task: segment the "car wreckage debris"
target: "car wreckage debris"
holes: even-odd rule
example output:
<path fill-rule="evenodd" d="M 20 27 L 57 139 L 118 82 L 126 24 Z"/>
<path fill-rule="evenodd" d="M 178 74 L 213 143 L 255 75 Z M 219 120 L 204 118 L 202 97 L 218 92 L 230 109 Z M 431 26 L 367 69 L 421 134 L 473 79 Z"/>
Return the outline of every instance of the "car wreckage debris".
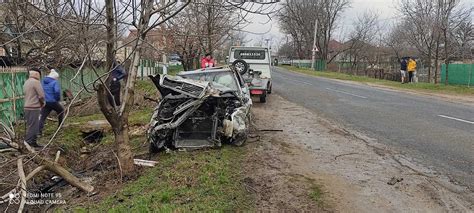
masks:
<path fill-rule="evenodd" d="M 172 148 L 190 148 L 219 147 L 223 143 L 230 143 L 236 145 L 242 145 L 245 141 L 247 137 L 250 123 L 250 108 L 252 104 L 251 100 L 245 91 L 245 84 L 239 84 L 239 74 L 229 69 L 219 69 L 221 70 L 203 71 L 190 71 L 175 77 L 166 75 L 149 76 L 157 87 L 162 97 L 154 111 L 147 133 L 150 146 L 150 152 L 156 152 L 163 149 Z M 200 80 L 200 78 L 204 78 L 213 79 L 209 81 Z"/>

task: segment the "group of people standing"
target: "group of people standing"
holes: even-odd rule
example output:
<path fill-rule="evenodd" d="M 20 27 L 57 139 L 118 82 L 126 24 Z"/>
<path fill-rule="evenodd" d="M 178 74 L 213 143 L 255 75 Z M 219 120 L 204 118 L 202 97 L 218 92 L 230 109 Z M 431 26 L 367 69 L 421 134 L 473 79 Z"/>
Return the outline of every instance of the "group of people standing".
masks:
<path fill-rule="evenodd" d="M 59 82 L 59 73 L 52 69 L 50 71 L 48 75 L 40 82 L 41 76 L 41 70 L 34 68 L 28 71 L 29 77 L 24 84 L 24 115 L 26 122 L 26 133 L 25 140 L 31 147 L 41 147 L 37 142 L 38 135 L 41 135 L 43 130 L 46 119 L 51 112 L 51 111 L 55 111 L 58 116 L 59 124 L 61 124 L 64 118 L 64 107 L 60 104 L 61 88 Z"/>
<path fill-rule="evenodd" d="M 416 61 L 414 58 L 410 57 L 405 57 L 401 58 L 400 62 L 401 70 L 400 68 L 401 74 L 401 82 L 402 84 L 407 83 L 412 83 L 414 82 L 414 78 L 416 71 L 416 65 L 417 67 Z M 407 77 L 407 72 L 408 74 L 408 80 Z"/>
<path fill-rule="evenodd" d="M 37 142 L 38 136 L 42 134 L 45 122 L 51 111 L 55 111 L 58 116 L 58 126 L 64 121 L 65 112 L 64 107 L 60 104 L 61 98 L 61 88 L 59 80 L 59 74 L 56 70 L 52 69 L 49 71 L 48 75 L 41 80 L 41 72 L 38 68 L 33 68 L 28 71 L 29 76 L 23 86 L 24 94 L 24 116 L 26 123 L 26 131 L 25 142 L 34 147 L 41 147 Z M 122 65 L 118 62 L 114 62 L 112 70 L 109 77 L 109 86 L 110 92 L 108 95 L 108 100 L 110 105 L 116 107 L 120 107 L 121 103 L 120 99 L 121 87 L 120 81 L 127 75 Z"/>

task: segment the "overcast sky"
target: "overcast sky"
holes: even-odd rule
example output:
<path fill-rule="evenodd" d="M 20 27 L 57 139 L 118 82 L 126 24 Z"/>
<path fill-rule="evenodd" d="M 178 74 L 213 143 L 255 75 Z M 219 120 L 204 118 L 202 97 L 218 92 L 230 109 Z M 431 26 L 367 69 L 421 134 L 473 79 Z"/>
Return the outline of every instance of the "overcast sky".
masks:
<path fill-rule="evenodd" d="M 353 22 L 356 18 L 358 14 L 364 13 L 367 9 L 378 13 L 382 23 L 391 23 L 395 20 L 397 12 L 395 5 L 396 0 L 351 0 L 351 6 L 345 10 L 340 19 L 340 23 L 335 35 L 335 39 L 342 39 L 344 33 L 350 30 Z M 284 39 L 284 35 L 280 32 L 277 19 L 273 19 L 270 23 L 262 24 L 260 23 L 268 21 L 267 17 L 259 15 L 252 15 L 250 19 L 253 23 L 245 28 L 246 31 L 258 33 L 258 34 L 265 33 L 264 37 L 272 39 L 272 46 L 276 46 L 279 40 Z M 251 40 L 247 45 L 252 45 L 261 39 L 262 35 L 258 35 L 247 33 L 247 40 Z"/>

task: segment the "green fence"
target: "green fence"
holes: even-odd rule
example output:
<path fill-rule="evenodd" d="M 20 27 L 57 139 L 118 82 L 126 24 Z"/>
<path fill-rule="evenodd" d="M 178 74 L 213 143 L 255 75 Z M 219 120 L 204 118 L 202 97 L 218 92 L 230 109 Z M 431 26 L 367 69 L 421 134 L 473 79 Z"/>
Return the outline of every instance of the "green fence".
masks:
<path fill-rule="evenodd" d="M 23 89 L 23 85 L 27 78 L 26 68 L 17 67 L 19 68 L 0 68 L 0 121 L 6 123 L 15 122 L 20 119 L 23 113 L 24 97 Z"/>
<path fill-rule="evenodd" d="M 26 68 L 18 67 L 14 67 L 10 68 L 0 68 L 0 121 L 6 123 L 15 122 L 21 119 L 23 114 L 24 97 L 23 88 L 24 83 L 28 77 L 27 70 Z M 89 97 L 95 95 L 91 83 L 97 78 L 95 73 L 92 70 L 86 69 L 81 73 L 77 74 L 77 70 L 71 69 L 62 69 L 57 71 L 60 75 L 61 90 L 63 91 L 67 89 L 71 91 L 75 95 L 79 93 L 83 87 L 84 84 L 89 85 L 88 87 L 92 93 L 84 91 L 78 96 L 81 98 Z M 98 74 L 104 73 L 99 69 Z"/>
<path fill-rule="evenodd" d="M 465 85 L 469 86 L 474 84 L 473 82 L 474 80 L 474 64 L 449 64 L 448 76 L 448 80 L 449 84 L 460 85 Z M 441 82 L 444 83 L 446 78 L 446 64 L 442 64 L 441 77 Z"/>
<path fill-rule="evenodd" d="M 292 60 L 291 62 L 291 66 L 294 66 L 304 68 L 311 68 L 311 65 L 312 61 L 310 60 Z M 326 70 L 326 61 L 324 60 L 316 60 L 315 63 L 315 67 L 314 65 L 315 70 L 319 71 L 323 71 Z"/>

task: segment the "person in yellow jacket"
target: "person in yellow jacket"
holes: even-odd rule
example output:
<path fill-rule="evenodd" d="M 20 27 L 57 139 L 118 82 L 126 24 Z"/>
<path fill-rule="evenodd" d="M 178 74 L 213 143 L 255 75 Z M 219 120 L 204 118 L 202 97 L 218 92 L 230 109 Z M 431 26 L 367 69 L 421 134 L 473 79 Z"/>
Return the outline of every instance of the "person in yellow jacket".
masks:
<path fill-rule="evenodd" d="M 413 58 L 409 58 L 407 66 L 407 69 L 409 77 L 409 81 L 410 83 L 413 82 L 414 73 L 416 72 L 416 66 L 417 66 L 416 62 Z"/>

